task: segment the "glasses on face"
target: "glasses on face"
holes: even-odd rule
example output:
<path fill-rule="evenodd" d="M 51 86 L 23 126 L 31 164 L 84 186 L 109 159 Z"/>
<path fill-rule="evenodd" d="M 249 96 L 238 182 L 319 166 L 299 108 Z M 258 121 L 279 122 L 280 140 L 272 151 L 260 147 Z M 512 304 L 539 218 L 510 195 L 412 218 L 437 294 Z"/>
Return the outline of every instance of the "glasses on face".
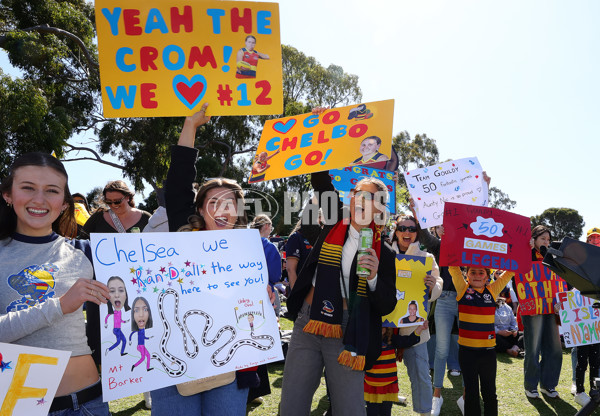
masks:
<path fill-rule="evenodd" d="M 125 200 L 126 196 L 124 196 L 120 199 L 116 200 L 113 201 L 105 199 L 104 200 L 105 203 L 110 206 L 113 205 L 119 205 Z"/>
<path fill-rule="evenodd" d="M 362 198 L 369 201 L 373 201 L 375 198 L 375 194 L 371 192 L 362 190 L 358 190 L 352 189 L 350 192 L 350 197 L 355 197 Z"/>
<path fill-rule="evenodd" d="M 415 233 L 418 231 L 416 226 L 411 226 L 397 225 L 396 230 L 401 232 L 405 232 L 407 231 L 411 233 Z"/>

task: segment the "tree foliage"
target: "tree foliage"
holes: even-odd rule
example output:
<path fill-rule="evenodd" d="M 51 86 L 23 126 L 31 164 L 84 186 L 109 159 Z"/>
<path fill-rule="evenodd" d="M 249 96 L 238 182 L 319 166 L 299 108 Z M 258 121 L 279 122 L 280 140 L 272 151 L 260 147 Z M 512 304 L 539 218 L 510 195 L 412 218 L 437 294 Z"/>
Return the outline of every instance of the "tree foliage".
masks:
<path fill-rule="evenodd" d="M 512 200 L 506 193 L 502 192 L 499 188 L 493 186 L 489 188 L 489 207 L 496 208 L 508 211 L 512 210 L 516 205 L 516 201 Z"/>
<path fill-rule="evenodd" d="M 75 133 L 88 129 L 95 124 L 99 101 L 99 80 L 96 60 L 95 31 L 93 21 L 93 5 L 83 0 L 3 0 L 0 9 L 0 47 L 7 52 L 11 64 L 24 73 L 23 78 L 13 79 L 0 71 L 0 147 L 3 151 L 0 166 L 0 173 L 4 174 L 8 165 L 16 155 L 35 149 L 48 152 L 55 151 L 62 156 L 68 139 Z"/>
<path fill-rule="evenodd" d="M 406 210 L 408 209 L 410 195 L 409 194 L 404 177 L 401 173 L 409 171 L 416 168 L 421 168 L 435 164 L 439 162 L 439 153 L 435 139 L 430 138 L 425 134 L 416 134 L 413 139 L 407 131 L 402 131 L 392 138 L 392 144 L 398 153 L 399 163 L 399 180 L 396 195 L 396 200 L 398 204 Z"/>
<path fill-rule="evenodd" d="M 552 233 L 553 240 L 561 240 L 565 237 L 569 237 L 574 239 L 578 239 L 581 237 L 585 223 L 582 216 L 578 212 L 577 210 L 569 208 L 548 208 L 539 215 L 531 217 L 531 223 L 532 227 L 539 225 L 543 225 L 549 228 Z"/>

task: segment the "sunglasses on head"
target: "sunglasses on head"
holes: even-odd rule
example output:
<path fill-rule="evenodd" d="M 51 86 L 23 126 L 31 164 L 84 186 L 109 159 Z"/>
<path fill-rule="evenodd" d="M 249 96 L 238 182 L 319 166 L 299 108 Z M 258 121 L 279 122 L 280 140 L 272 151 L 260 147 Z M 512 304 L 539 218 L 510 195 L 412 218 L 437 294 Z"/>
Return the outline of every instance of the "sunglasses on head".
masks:
<path fill-rule="evenodd" d="M 407 231 L 411 233 L 416 233 L 418 230 L 416 226 L 411 226 L 397 225 L 396 230 L 401 232 L 405 232 Z"/>
<path fill-rule="evenodd" d="M 127 198 L 128 197 L 124 196 L 120 199 L 116 200 L 113 201 L 105 199 L 104 200 L 105 203 L 110 206 L 113 205 L 120 205 L 123 201 L 123 200 Z"/>
<path fill-rule="evenodd" d="M 367 200 L 371 201 L 375 199 L 375 194 L 371 192 L 362 190 L 358 190 L 352 189 L 350 192 L 350 196 L 353 197 L 363 198 Z"/>

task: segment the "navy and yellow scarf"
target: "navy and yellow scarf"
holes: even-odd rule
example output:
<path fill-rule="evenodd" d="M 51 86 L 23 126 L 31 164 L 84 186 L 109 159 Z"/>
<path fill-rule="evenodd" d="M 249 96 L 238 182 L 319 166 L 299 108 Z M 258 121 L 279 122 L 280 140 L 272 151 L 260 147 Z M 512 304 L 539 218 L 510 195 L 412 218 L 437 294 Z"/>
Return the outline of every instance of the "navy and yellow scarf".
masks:
<path fill-rule="evenodd" d="M 343 338 L 344 349 L 338 358 L 338 363 L 360 371 L 364 369 L 369 337 L 369 306 L 367 278 L 359 275 L 356 291 L 352 291 L 352 287 L 347 299 L 348 304 L 349 318 L 345 333 L 342 332 L 343 300 L 340 284 L 342 251 L 349 225 L 340 221 L 331 230 L 326 237 L 319 254 L 315 287 L 310 314 L 310 320 L 304 328 L 304 332 L 331 338 Z M 376 252 L 377 258 L 380 258 L 381 242 L 381 230 L 372 223 L 370 227 L 373 231 L 373 248 Z"/>

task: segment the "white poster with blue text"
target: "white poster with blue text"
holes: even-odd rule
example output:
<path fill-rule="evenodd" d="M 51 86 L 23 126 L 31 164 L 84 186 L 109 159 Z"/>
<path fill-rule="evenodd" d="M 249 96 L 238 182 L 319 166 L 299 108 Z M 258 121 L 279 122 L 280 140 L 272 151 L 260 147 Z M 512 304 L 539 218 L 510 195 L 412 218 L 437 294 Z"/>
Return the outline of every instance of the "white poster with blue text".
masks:
<path fill-rule="evenodd" d="M 100 308 L 101 330 L 103 399 L 106 401 L 189 381 L 282 360 L 283 356 L 276 317 L 267 293 L 268 273 L 262 244 L 257 230 L 227 230 L 221 231 L 133 234 L 92 234 L 91 239 L 96 278 L 108 285 L 111 300 Z"/>
<path fill-rule="evenodd" d="M 431 227 L 443 224 L 444 202 L 451 202 L 479 206 L 488 206 L 488 187 L 483 178 L 483 170 L 477 158 L 471 157 L 437 164 L 429 167 L 406 171 L 404 175 L 410 195 L 414 201 L 416 214 L 422 227 Z"/>

